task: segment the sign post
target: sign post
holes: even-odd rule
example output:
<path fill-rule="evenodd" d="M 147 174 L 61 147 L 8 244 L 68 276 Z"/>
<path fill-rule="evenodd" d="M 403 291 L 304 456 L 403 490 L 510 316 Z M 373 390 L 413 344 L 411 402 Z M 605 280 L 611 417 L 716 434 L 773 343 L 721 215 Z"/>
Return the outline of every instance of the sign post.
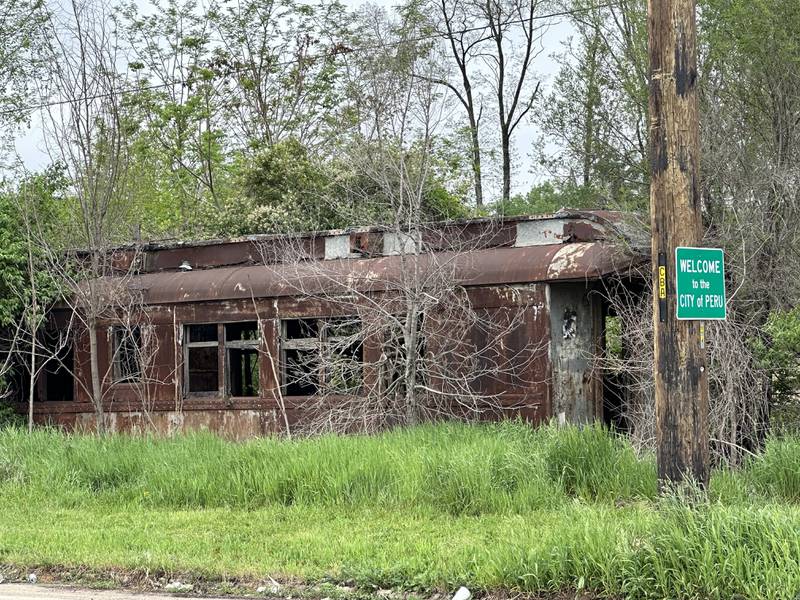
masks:
<path fill-rule="evenodd" d="M 724 320 L 726 316 L 726 302 L 724 272 L 724 253 L 722 249 L 712 248 L 678 247 L 675 250 L 676 295 L 676 316 L 678 320 Z"/>

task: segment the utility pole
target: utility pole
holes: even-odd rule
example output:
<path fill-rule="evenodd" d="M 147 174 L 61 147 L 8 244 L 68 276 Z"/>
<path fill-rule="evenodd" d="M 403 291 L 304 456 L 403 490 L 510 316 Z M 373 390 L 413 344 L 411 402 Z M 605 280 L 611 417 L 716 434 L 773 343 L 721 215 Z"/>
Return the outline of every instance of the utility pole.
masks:
<path fill-rule="evenodd" d="M 695 0 L 648 0 L 648 32 L 650 67 L 649 111 L 650 193 L 654 295 L 654 354 L 657 454 L 659 486 L 662 491 L 671 484 L 692 480 L 703 486 L 707 486 L 709 475 L 708 422 L 708 394 L 703 321 L 676 319 L 675 248 L 679 246 L 698 246 L 702 236 L 701 204 L 699 178 L 699 131 L 697 97 L 696 14 Z"/>

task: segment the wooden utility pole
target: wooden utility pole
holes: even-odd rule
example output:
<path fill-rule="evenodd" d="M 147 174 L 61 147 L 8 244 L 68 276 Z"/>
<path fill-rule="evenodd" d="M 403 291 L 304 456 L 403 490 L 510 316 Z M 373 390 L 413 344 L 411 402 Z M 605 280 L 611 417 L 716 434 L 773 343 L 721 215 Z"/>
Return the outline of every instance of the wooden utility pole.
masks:
<path fill-rule="evenodd" d="M 680 321 L 676 320 L 675 247 L 680 246 L 698 246 L 702 236 L 701 204 L 699 178 L 699 129 L 697 100 L 696 11 L 695 0 L 648 0 L 649 55 L 650 61 L 649 122 L 649 144 L 651 171 L 650 193 L 654 295 L 654 325 L 656 426 L 659 485 L 662 490 L 670 484 L 692 480 L 705 487 L 709 476 L 708 422 L 708 386 L 702 321 Z"/>

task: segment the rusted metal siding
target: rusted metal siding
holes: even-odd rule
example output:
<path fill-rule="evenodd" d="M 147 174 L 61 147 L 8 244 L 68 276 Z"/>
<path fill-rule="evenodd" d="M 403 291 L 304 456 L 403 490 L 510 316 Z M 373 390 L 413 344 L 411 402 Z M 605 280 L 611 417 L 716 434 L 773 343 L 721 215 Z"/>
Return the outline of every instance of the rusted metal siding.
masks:
<path fill-rule="evenodd" d="M 317 264 L 309 265 L 228 267 L 179 273 L 170 272 L 147 274 L 133 278 L 130 285 L 142 291 L 146 303 L 154 305 L 177 303 L 188 303 L 253 298 L 271 298 L 297 295 L 301 289 L 308 294 L 334 293 L 356 288 L 362 291 L 376 292 L 389 289 L 398 284 L 402 267 L 400 257 L 389 256 L 371 259 L 332 260 L 322 267 Z M 438 261 L 452 261 L 456 279 L 464 286 L 519 284 L 557 280 L 584 280 L 596 279 L 613 272 L 624 272 L 641 262 L 641 257 L 630 254 L 613 245 L 600 243 L 577 243 L 515 248 L 496 248 L 449 256 L 446 252 L 436 256 Z M 406 262 L 418 260 L 420 269 L 431 268 L 428 254 L 417 257 L 403 257 Z"/>
<path fill-rule="evenodd" d="M 335 316 L 342 313 L 341 307 L 316 299 L 308 300 L 295 297 L 281 297 L 151 306 L 149 310 L 149 323 L 159 341 L 153 373 L 148 395 L 152 402 L 147 412 L 143 410 L 139 390 L 135 385 L 106 381 L 104 388 L 104 407 L 109 428 L 118 431 L 136 431 L 148 426 L 162 433 L 169 433 L 182 425 L 191 428 L 207 428 L 233 438 L 266 434 L 284 428 L 277 392 L 279 367 L 270 364 L 269 357 L 277 362 L 280 352 L 278 335 L 280 318 Z M 222 392 L 210 397 L 186 397 L 183 391 L 183 349 L 175 334 L 175 324 L 212 323 L 219 324 L 257 320 L 261 321 L 262 349 L 260 364 L 261 390 L 259 398 L 226 397 Z M 542 283 L 522 286 L 495 286 L 470 288 L 469 297 L 475 308 L 491 318 L 517 306 L 526 306 L 523 323 L 504 340 L 495 340 L 509 360 L 533 343 L 539 349 L 546 348 L 549 337 L 549 325 L 545 309 L 545 287 Z M 488 411 L 484 418 L 521 416 L 536 423 L 550 416 L 547 351 L 540 351 L 525 363 L 524 369 L 514 378 L 492 380 L 485 392 L 496 396 L 503 409 Z M 86 336 L 76 339 L 78 362 L 74 402 L 39 403 L 35 408 L 37 422 L 54 424 L 68 428 L 92 428 L 95 411 L 86 392 L 90 388 L 89 365 Z M 111 367 L 113 319 L 100 322 L 100 351 L 98 357 L 100 373 L 110 373 Z M 295 425 L 306 415 L 310 401 L 309 397 L 283 397 L 290 424 Z M 379 358 L 380 346 L 366 341 L 364 347 L 364 377 L 366 386 L 378 376 L 373 366 Z M 479 339 L 480 344 L 489 344 L 491 340 Z M 239 425 L 236 415 L 242 416 Z"/>
<path fill-rule="evenodd" d="M 146 411 L 136 386 L 105 381 L 104 405 L 110 430 L 136 431 L 146 427 L 166 434 L 182 428 L 207 428 L 235 439 L 272 433 L 284 427 L 279 396 L 280 319 L 346 316 L 341 306 L 325 300 L 324 293 L 358 289 L 385 303 L 395 300 L 402 268 L 415 260 L 421 269 L 429 268 L 433 260 L 452 263 L 455 279 L 466 288 L 473 308 L 489 321 L 502 322 L 512 310 L 526 310 L 521 326 L 494 341 L 483 330 L 468 333 L 477 348 L 495 343 L 502 361 L 519 363 L 519 370 L 471 382 L 477 392 L 496 398 L 500 408 L 485 412 L 484 418 L 521 416 L 537 423 L 563 412 L 570 421 L 586 421 L 600 416 L 602 381 L 591 372 L 590 355 L 598 344 L 602 326 L 599 297 L 588 295 L 595 281 L 610 274 L 628 274 L 648 257 L 612 242 L 622 216 L 617 213 L 569 212 L 550 217 L 467 221 L 426 229 L 421 242 L 436 253 L 413 256 L 382 256 L 386 232 L 375 227 L 310 235 L 293 239 L 314 262 L 297 265 L 281 264 L 284 239 L 278 236 L 254 236 L 246 239 L 182 244 L 149 245 L 115 251 L 117 265 L 137 264 L 135 277 L 108 280 L 141 291 L 146 306 L 147 320 L 159 342 Z M 183 334 L 185 324 L 217 324 L 221 336 L 225 322 L 260 321 L 259 398 L 225 396 L 224 352 L 219 352 L 219 391 L 209 396 L 187 396 L 184 391 Z M 36 420 L 73 428 L 92 428 L 95 414 L 86 391 L 91 388 L 87 336 L 85 331 L 75 339 L 75 401 L 40 403 L 35 407 Z M 366 390 L 377 384 L 381 342 L 375 338 L 363 340 L 363 379 Z M 113 319 L 100 322 L 98 361 L 101 373 L 111 372 Z M 290 427 L 306 417 L 316 402 L 307 397 L 285 397 L 283 401 Z M 575 313 L 575 336 L 564 338 L 565 314 Z M 469 252 L 436 252 L 455 243 Z M 184 260 L 193 270 L 179 271 Z"/>

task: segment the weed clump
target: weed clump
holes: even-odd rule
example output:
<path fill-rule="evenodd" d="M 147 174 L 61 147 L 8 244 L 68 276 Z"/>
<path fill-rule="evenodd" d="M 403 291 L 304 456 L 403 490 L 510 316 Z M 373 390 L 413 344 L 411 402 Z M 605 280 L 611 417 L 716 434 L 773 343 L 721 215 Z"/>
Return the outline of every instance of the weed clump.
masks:
<path fill-rule="evenodd" d="M 571 426 L 549 431 L 545 462 L 550 477 L 561 484 L 568 495 L 591 501 L 598 500 L 618 500 L 653 499 L 657 492 L 655 465 L 651 458 L 639 459 L 626 439 L 611 432 L 599 424 L 582 427 Z"/>

